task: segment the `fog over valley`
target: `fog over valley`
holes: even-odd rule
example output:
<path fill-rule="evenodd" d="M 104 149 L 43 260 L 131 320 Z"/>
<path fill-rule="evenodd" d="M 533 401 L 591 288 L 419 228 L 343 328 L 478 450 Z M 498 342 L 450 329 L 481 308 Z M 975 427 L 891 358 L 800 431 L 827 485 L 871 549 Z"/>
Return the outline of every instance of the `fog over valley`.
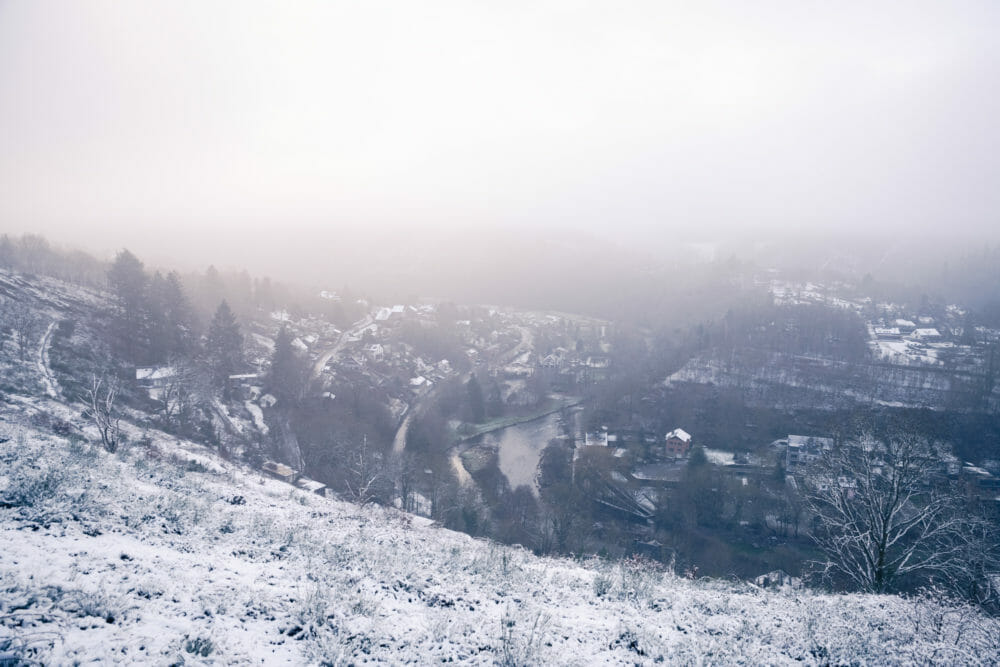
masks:
<path fill-rule="evenodd" d="M 264 259 L 245 250 L 288 235 L 315 235 L 332 245 L 339 229 L 393 249 L 393 238 L 428 235 L 465 246 L 498 233 L 578 235 L 666 253 L 680 241 L 777 240 L 802 234 L 915 238 L 996 236 L 998 132 L 996 5 L 990 2 L 896 3 L 850 8 L 776 2 L 755 7 L 717 1 L 688 8 L 674 3 L 592 4 L 582 9 L 561 1 L 485 7 L 475 3 L 300 3 L 284 12 L 267 3 L 145 3 L 139 7 L 99 1 L 56 10 L 43 2 L 0 7 L 0 143 L 0 222 L 11 232 L 38 232 L 104 252 L 126 245 L 148 255 L 247 265 Z M 216 246 L 214 257 L 201 257 L 202 238 Z"/>
<path fill-rule="evenodd" d="M 836 4 L 808 1 L 607 2 L 319 1 L 0 2 L 0 666 L 83 664 L 469 664 L 473 665 L 1000 664 L 1000 75 L 1000 4 L 973 0 Z"/>

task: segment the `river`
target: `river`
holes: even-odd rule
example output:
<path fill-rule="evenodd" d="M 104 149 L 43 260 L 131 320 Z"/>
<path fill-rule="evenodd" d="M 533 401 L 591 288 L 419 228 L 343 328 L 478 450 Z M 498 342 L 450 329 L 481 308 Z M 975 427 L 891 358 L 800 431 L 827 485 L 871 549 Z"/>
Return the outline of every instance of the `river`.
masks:
<path fill-rule="evenodd" d="M 486 434 L 477 439 L 474 443 L 497 448 L 498 455 L 498 466 L 507 479 L 512 490 L 526 484 L 537 496 L 538 490 L 536 477 L 542 451 L 552 439 L 560 437 L 563 432 L 559 413 L 553 413 L 532 421 L 518 424 Z"/>

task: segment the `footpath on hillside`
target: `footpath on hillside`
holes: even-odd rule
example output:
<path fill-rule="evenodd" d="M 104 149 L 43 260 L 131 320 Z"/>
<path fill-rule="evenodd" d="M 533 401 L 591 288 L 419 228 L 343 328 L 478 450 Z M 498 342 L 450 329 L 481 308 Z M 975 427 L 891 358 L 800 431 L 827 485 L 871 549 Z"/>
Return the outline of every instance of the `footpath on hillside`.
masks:
<path fill-rule="evenodd" d="M 53 320 L 48 326 L 40 342 L 37 359 L 37 366 L 42 378 L 46 395 L 51 398 L 58 398 L 60 394 L 58 383 L 50 366 L 49 357 L 49 350 L 51 343 L 53 334 L 57 325 L 57 321 Z"/>

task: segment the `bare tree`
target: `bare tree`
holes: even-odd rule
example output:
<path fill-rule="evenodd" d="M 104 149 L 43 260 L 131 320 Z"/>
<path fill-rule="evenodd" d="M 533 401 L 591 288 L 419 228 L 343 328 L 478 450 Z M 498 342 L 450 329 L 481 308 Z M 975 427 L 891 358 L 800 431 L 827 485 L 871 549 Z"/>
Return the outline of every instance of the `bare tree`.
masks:
<path fill-rule="evenodd" d="M 23 302 L 15 302 L 8 310 L 8 317 L 18 348 L 20 359 L 24 361 L 37 329 L 37 317 L 31 308 Z"/>
<path fill-rule="evenodd" d="M 89 391 L 90 411 L 91 417 L 101 436 L 102 444 L 107 451 L 113 453 L 117 450 L 121 439 L 120 420 L 116 406 L 116 402 L 120 391 L 120 384 L 116 379 L 108 380 L 103 376 L 99 377 L 95 373 Z"/>
<path fill-rule="evenodd" d="M 961 555 L 956 561 L 955 566 L 944 573 L 935 584 L 942 586 L 948 591 L 994 615 L 1000 614 L 1000 551 L 1000 537 L 997 533 L 996 524 L 974 511 L 965 516 L 966 528 L 962 533 L 960 543 L 962 550 Z"/>
<path fill-rule="evenodd" d="M 415 487 L 419 477 L 420 469 L 413 454 L 404 451 L 400 454 L 392 457 L 389 462 L 388 470 L 394 481 L 396 492 L 400 500 L 402 510 L 408 512 L 414 512 L 417 508 L 415 496 L 416 491 Z"/>
<path fill-rule="evenodd" d="M 925 440 L 911 436 L 900 436 L 882 441 L 867 437 L 832 450 L 807 471 L 803 492 L 814 517 L 813 539 L 826 555 L 825 570 L 845 577 L 861 590 L 880 593 L 896 590 L 903 577 L 919 577 L 926 582 L 955 575 L 961 567 L 962 556 L 966 549 L 968 525 L 961 511 L 961 496 L 941 472 L 941 451 Z"/>
<path fill-rule="evenodd" d="M 363 505 L 375 500 L 382 485 L 388 480 L 381 453 L 369 447 L 366 435 L 361 446 L 346 452 L 345 471 L 345 485 L 352 500 Z"/>
<path fill-rule="evenodd" d="M 163 417 L 168 423 L 184 414 L 192 404 L 196 393 L 199 388 L 199 379 L 197 369 L 185 358 L 179 355 L 173 355 L 168 362 L 168 367 L 172 370 L 165 379 L 163 386 L 159 388 L 156 397 L 161 407 Z M 208 395 L 208 391 L 202 391 L 202 395 Z"/>

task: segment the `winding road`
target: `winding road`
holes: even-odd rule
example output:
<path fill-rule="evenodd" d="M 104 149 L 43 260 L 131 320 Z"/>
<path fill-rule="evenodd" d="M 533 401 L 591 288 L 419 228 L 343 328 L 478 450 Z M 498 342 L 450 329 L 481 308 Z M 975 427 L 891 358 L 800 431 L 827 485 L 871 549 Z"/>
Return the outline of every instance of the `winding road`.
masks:
<path fill-rule="evenodd" d="M 322 373 L 325 367 L 334 356 L 337 355 L 350 338 L 357 336 L 363 329 L 369 326 L 373 323 L 371 316 L 367 316 L 353 325 L 352 328 L 342 332 L 337 342 L 330 348 L 321 353 L 314 364 L 312 370 L 312 379 L 318 378 Z"/>

